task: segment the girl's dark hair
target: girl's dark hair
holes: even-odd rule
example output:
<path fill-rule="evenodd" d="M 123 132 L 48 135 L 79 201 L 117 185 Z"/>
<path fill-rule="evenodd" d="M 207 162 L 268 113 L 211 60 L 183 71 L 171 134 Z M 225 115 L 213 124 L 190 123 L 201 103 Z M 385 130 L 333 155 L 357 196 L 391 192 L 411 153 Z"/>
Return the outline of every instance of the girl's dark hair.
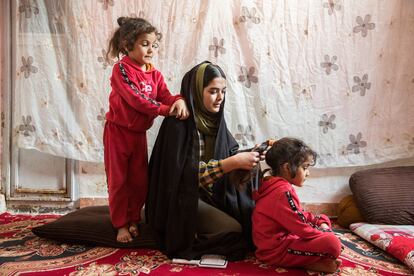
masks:
<path fill-rule="evenodd" d="M 286 137 L 276 141 L 271 148 L 267 151 L 265 159 L 267 164 L 271 167 L 272 175 L 275 176 L 280 175 L 283 164 L 288 163 L 291 171 L 291 176 L 293 179 L 296 175 L 297 168 L 311 156 L 313 159 L 312 167 L 316 163 L 317 153 L 314 151 L 302 141 L 298 139 Z"/>
<path fill-rule="evenodd" d="M 209 84 L 214 78 L 221 77 L 225 79 L 226 79 L 226 76 L 223 70 L 217 65 L 213 64 L 209 64 L 205 69 L 204 73 L 203 82 L 203 88 L 207 87 Z"/>
<path fill-rule="evenodd" d="M 109 56 L 119 58 L 120 53 L 127 56 L 128 51 L 132 51 L 136 41 L 140 35 L 145 34 L 155 33 L 158 40 L 161 40 L 162 36 L 155 27 L 146 20 L 142 18 L 128 17 L 120 17 L 116 20 L 119 26 L 115 31 L 112 38 L 109 42 L 108 49 L 106 56 L 107 60 Z"/>

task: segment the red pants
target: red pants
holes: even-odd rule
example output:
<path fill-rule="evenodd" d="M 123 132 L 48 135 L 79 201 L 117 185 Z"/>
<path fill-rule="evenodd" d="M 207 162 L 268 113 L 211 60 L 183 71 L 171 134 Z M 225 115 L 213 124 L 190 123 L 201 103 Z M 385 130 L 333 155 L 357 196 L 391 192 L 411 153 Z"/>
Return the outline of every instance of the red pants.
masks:
<path fill-rule="evenodd" d="M 287 250 L 282 253 L 282 256 L 279 256 L 278 264 L 287 267 L 301 267 L 306 265 L 315 263 L 321 260 L 326 258 L 335 259 L 340 255 L 342 246 L 340 241 L 332 232 L 328 232 L 322 233 L 321 231 L 321 235 L 315 238 L 311 239 L 287 239 L 286 241 L 288 245 Z"/>
<path fill-rule="evenodd" d="M 106 122 L 104 132 L 104 161 L 108 187 L 110 215 L 112 223 L 115 228 L 119 228 L 125 226 L 132 221 L 137 223 L 140 219 L 140 212 L 146 200 L 148 181 L 148 160 L 146 132 L 140 133 L 131 131 L 126 128 L 110 122 Z"/>

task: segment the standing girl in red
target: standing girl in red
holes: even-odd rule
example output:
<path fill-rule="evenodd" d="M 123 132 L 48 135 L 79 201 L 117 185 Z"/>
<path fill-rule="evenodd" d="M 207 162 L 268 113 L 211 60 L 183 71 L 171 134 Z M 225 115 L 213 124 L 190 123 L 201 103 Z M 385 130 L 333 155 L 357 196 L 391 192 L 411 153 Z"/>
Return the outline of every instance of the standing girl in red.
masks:
<path fill-rule="evenodd" d="M 166 116 L 175 116 L 180 119 L 186 119 L 189 114 L 184 100 L 179 96 L 172 96 L 166 85 L 162 73 L 153 67 L 151 61 L 156 52 L 161 35 L 149 22 L 141 18 L 133 18 L 119 17 L 118 21 L 119 27 L 115 32 L 109 43 L 108 54 L 114 57 L 122 56 L 121 60 L 114 65 L 111 78 L 112 91 L 109 97 L 109 111 L 106 115 L 106 122 L 104 132 L 104 161 L 108 187 L 110 214 L 113 226 L 118 229 L 117 241 L 125 243 L 132 241 L 132 238 L 138 236 L 137 223 L 140 219 L 140 211 L 145 202 L 148 182 L 148 168 L 146 131 L 152 126 L 154 118 L 159 115 Z"/>
<path fill-rule="evenodd" d="M 292 185 L 302 187 L 305 180 L 309 175 L 309 166 L 315 165 L 317 154 L 300 140 L 292 138 L 283 138 L 274 143 L 270 150 L 266 154 L 266 162 L 271 168 L 272 176 L 265 177 L 255 197 L 256 203 L 252 218 L 253 228 L 253 240 L 257 248 L 256 253 L 257 258 L 269 264 L 287 267 L 301 267 L 311 270 L 332 273 L 336 271 L 342 262 L 337 259 L 341 251 L 341 241 L 332 233 L 330 219 L 325 215 L 316 216 L 309 212 L 305 212 L 302 208 L 298 197 Z"/>

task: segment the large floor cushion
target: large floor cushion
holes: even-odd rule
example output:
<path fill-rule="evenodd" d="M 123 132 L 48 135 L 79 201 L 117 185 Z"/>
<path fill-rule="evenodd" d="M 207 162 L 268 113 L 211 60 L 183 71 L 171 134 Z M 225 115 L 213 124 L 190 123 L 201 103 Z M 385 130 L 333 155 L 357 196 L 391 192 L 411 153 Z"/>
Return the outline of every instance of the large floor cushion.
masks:
<path fill-rule="evenodd" d="M 357 172 L 350 176 L 349 184 L 355 200 L 360 211 L 366 222 L 373 224 L 407 225 L 414 224 L 414 166 L 408 166 L 404 167 L 397 167 L 373 169 L 365 170 Z"/>
<path fill-rule="evenodd" d="M 363 223 L 355 223 L 350 225 L 350 229 L 356 234 L 371 243 L 392 255 L 404 263 L 414 271 L 414 225 L 379 225 Z"/>
<path fill-rule="evenodd" d="M 121 243 L 116 241 L 117 230 L 113 228 L 110 218 L 108 206 L 94 206 L 92 207 L 86 207 L 65 215 L 54 221 L 32 229 L 33 233 L 40 237 L 71 243 L 77 243 L 102 246 L 124 248 L 158 248 L 158 242 L 150 226 L 146 224 L 138 224 L 140 235 L 131 242 L 127 243 Z"/>

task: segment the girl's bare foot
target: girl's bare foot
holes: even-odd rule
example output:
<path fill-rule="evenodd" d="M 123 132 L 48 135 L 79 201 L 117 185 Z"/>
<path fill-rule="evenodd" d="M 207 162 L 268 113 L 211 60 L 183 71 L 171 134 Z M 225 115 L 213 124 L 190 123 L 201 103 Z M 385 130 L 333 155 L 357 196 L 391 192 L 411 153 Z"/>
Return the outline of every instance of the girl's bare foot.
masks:
<path fill-rule="evenodd" d="M 136 223 L 135 222 L 131 222 L 129 226 L 129 230 L 128 228 L 130 234 L 131 234 L 133 238 L 138 237 L 139 233 L 138 227 Z"/>
<path fill-rule="evenodd" d="M 120 242 L 125 243 L 133 241 L 131 235 L 126 226 L 125 226 L 118 229 L 117 237 L 117 241 Z"/>
<path fill-rule="evenodd" d="M 337 270 L 341 264 L 342 263 L 341 260 L 325 259 L 318 262 L 308 265 L 307 265 L 304 267 L 305 269 L 320 272 L 333 273 L 337 271 Z"/>
<path fill-rule="evenodd" d="M 339 269 L 342 263 L 342 260 L 338 259 L 336 259 L 335 262 L 337 266 L 337 269 Z"/>

